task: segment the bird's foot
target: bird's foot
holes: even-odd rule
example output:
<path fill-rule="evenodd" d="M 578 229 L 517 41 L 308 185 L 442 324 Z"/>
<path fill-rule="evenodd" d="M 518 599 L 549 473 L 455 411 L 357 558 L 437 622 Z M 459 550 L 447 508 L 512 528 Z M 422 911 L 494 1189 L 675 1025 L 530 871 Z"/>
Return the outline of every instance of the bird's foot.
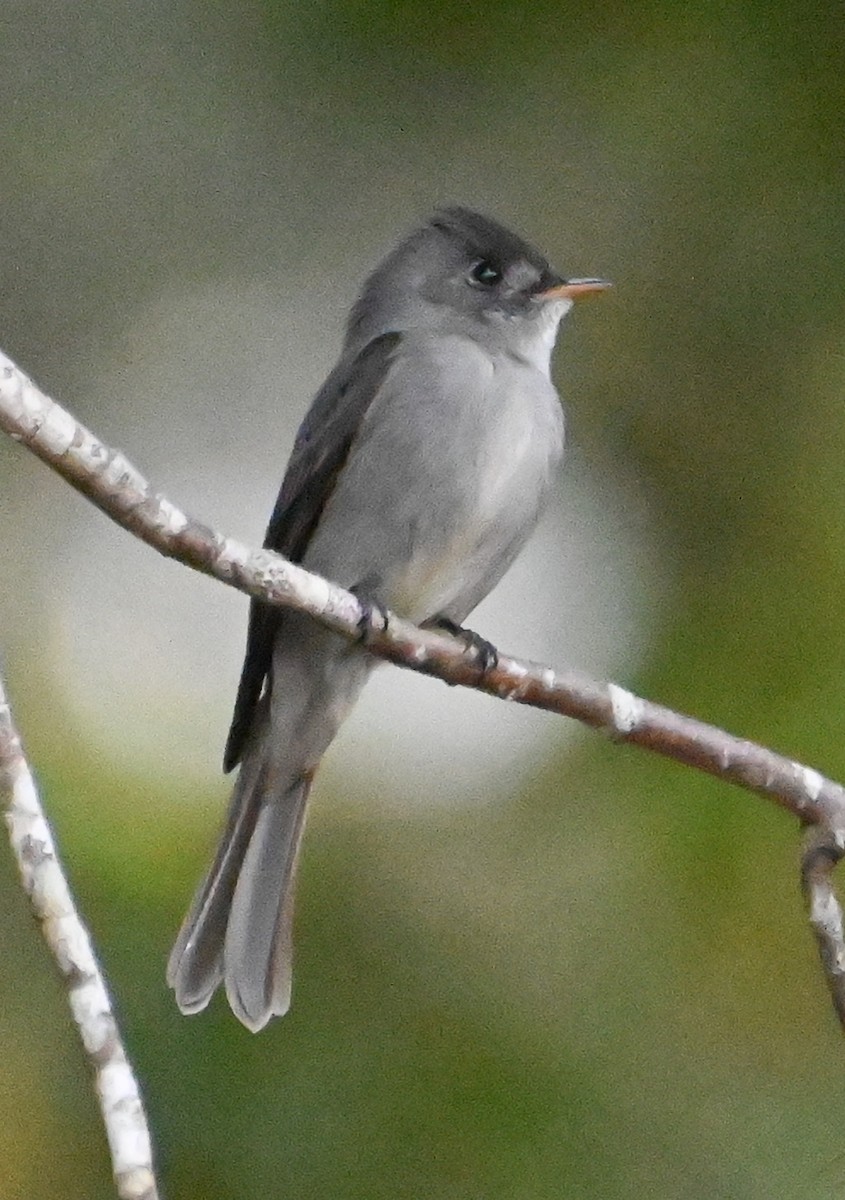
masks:
<path fill-rule="evenodd" d="M 358 600 L 361 608 L 361 615 L 357 623 L 360 643 L 366 646 L 376 635 L 387 632 L 389 620 L 387 609 L 377 601 L 363 594 L 354 587 L 350 589 Z"/>
<path fill-rule="evenodd" d="M 468 649 L 472 650 L 476 658 L 482 677 L 498 666 L 498 652 L 495 646 L 475 632 L 461 626 L 448 618 L 439 617 L 429 623 L 430 627 L 443 631 L 461 640 Z"/>

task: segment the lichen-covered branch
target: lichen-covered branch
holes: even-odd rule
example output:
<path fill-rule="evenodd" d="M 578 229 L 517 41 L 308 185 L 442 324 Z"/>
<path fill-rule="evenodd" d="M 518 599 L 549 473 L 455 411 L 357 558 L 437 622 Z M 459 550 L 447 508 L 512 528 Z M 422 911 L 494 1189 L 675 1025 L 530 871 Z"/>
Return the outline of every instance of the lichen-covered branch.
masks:
<path fill-rule="evenodd" d="M 53 837 L 42 808 L 33 776 L 29 769 L 0 677 L 0 793 L 11 843 L 24 887 L 49 948 L 65 981 L 72 1013 L 95 1077 L 95 1084 L 108 1140 L 118 1196 L 123 1200 L 157 1200 L 158 1194 L 153 1169 L 150 1137 L 138 1085 L 124 1049 L 104 979 L 94 954 L 89 936 L 76 908 L 55 849 Z"/>
<path fill-rule="evenodd" d="M 802 765 L 761 746 L 641 698 L 616 685 L 598 682 L 573 671 L 560 671 L 500 654 L 496 667 L 481 671 L 474 652 L 459 640 L 416 627 L 390 613 L 385 623 L 350 593 L 267 550 L 255 551 L 198 523 L 161 495 L 121 453 L 109 448 L 42 392 L 9 360 L 0 353 L 0 427 L 28 447 L 117 522 L 166 555 L 267 602 L 297 608 L 347 637 L 363 638 L 372 653 L 408 668 L 496 696 L 573 717 L 621 742 L 635 744 L 763 795 L 793 813 L 802 823 L 816 827 L 825 849 L 821 856 L 815 842 L 802 875 L 814 929 L 820 942 L 823 962 L 840 1018 L 845 1026 L 845 945 L 842 914 L 831 884 L 832 867 L 845 855 L 845 788 Z"/>

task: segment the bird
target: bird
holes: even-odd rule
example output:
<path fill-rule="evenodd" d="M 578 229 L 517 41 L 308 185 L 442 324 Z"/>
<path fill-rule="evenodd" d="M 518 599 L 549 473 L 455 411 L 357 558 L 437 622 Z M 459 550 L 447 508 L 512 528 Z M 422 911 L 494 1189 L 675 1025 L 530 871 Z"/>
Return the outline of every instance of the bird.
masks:
<path fill-rule="evenodd" d="M 314 399 L 299 429 L 263 545 L 356 593 L 362 602 L 423 625 L 465 635 L 489 667 L 496 650 L 462 624 L 510 566 L 537 523 L 562 456 L 565 418 L 549 367 L 560 323 L 577 299 L 611 286 L 603 279 L 564 277 L 528 242 L 490 217 L 463 207 L 440 208 L 400 240 L 368 277 L 350 311 L 339 360 Z M 226 772 L 240 765 L 219 846 L 174 944 L 166 974 L 180 1010 L 188 1014 L 203 1010 L 222 983 L 233 1013 L 252 1032 L 288 1011 L 291 1002 L 293 897 L 308 796 L 321 759 L 377 662 L 365 647 L 328 630 L 306 615 L 251 600 L 246 651 L 224 758 Z"/>

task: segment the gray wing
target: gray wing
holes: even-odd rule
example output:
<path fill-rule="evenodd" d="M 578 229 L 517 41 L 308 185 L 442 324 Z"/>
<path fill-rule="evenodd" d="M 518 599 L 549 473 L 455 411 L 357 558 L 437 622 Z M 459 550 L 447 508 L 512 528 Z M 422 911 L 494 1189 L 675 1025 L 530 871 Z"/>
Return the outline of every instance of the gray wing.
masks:
<path fill-rule="evenodd" d="M 263 545 L 284 555 L 292 561 L 300 563 L 362 421 L 389 368 L 401 335 L 390 333 L 373 340 L 354 358 L 342 359 L 318 393 L 300 427 Z M 283 611 L 253 599 L 250 605 L 247 645 L 232 721 L 224 754 L 224 771 L 230 771 L 240 760 L 271 665 L 273 643 Z"/>

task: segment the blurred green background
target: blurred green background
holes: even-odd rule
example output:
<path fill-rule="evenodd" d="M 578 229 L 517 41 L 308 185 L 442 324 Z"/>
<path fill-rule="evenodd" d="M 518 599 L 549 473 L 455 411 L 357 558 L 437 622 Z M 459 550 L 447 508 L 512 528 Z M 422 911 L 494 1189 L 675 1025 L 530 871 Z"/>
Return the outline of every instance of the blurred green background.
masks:
<path fill-rule="evenodd" d="M 611 4 L 399 3 L 6 2 L 0 15 L 2 345 L 35 379 L 200 516 L 257 542 L 294 425 L 332 362 L 343 316 L 360 278 L 395 237 L 439 201 L 473 204 L 520 228 L 565 269 L 613 277 L 617 291 L 572 320 L 556 366 L 569 413 L 576 547 L 590 545 L 591 586 L 548 534 L 531 571 L 565 581 L 545 595 L 544 655 L 619 675 L 619 682 L 845 777 L 845 253 L 843 13 L 839 4 Z M 133 545 L 13 444 L 0 446 L 0 617 L 7 684 L 81 905 L 99 945 L 146 1095 L 167 1197 L 219 1199 L 278 1196 L 454 1200 L 820 1198 L 845 1191 L 845 1049 L 830 1012 L 796 887 L 797 826 L 769 804 L 695 774 L 532 714 L 519 726 L 532 750 L 495 792 L 482 772 L 475 792 L 391 802 L 412 772 L 357 725 L 372 775 L 346 778 L 341 748 L 318 789 L 301 875 L 294 1012 L 254 1038 L 218 1003 L 201 1018 L 180 1018 L 162 981 L 165 955 L 211 847 L 228 785 L 215 778 L 243 635 L 243 601 Z M 1 860 L 0 1193 L 24 1200 L 113 1194 L 102 1133 L 61 990 L 18 890 L 8 852 Z M 519 593 L 495 633 L 509 652 L 536 651 L 520 628 Z M 599 609 L 603 634 L 568 641 L 567 604 L 588 631 Z M 439 738 L 421 749 L 437 792 Z M 462 758 L 487 757 L 468 720 Z M 470 696 L 466 713 L 494 707 Z M 416 699 L 398 717 L 413 727 Z"/>

